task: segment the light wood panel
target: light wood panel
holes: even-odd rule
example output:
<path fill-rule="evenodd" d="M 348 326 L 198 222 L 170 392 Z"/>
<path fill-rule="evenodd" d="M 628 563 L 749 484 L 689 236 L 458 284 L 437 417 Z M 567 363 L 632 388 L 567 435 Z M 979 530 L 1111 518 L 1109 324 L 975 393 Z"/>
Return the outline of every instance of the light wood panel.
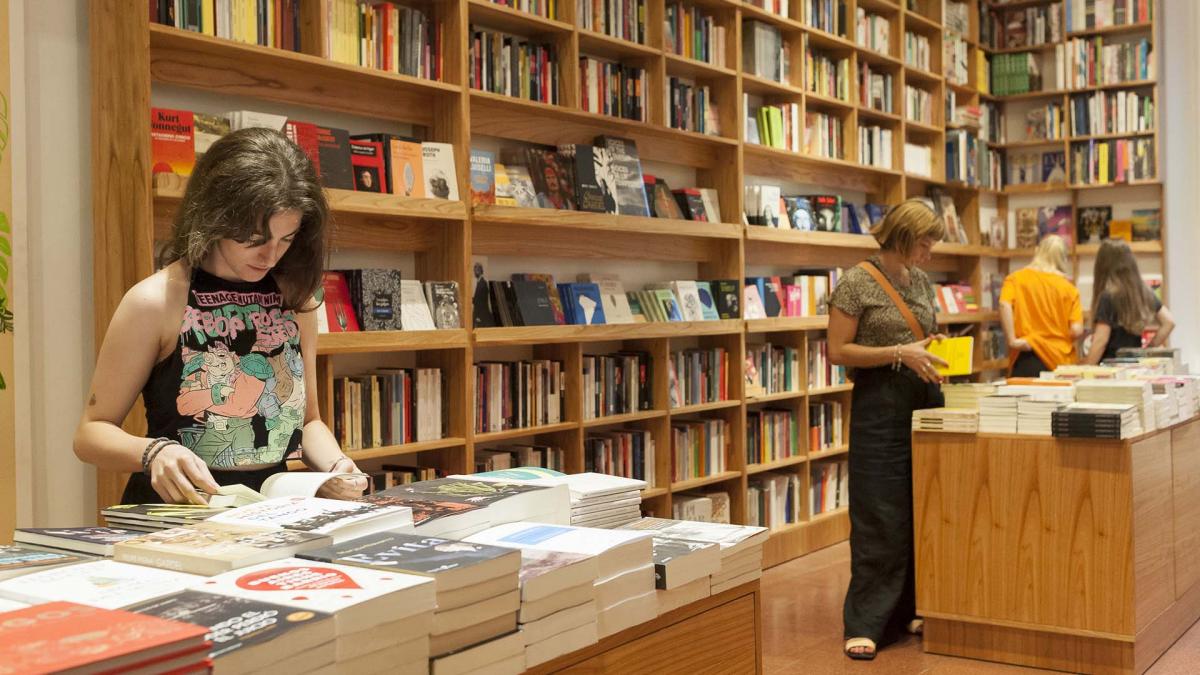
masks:
<path fill-rule="evenodd" d="M 1200 447 L 1200 424 L 1188 424 L 1172 431 L 1172 485 L 1174 533 L 1174 565 L 1175 597 L 1181 598 L 1200 581 L 1200 453 L 1194 450 Z"/>
<path fill-rule="evenodd" d="M 1018 628 L 950 621 L 926 617 L 922 643 L 927 652 L 1009 663 L 1069 672 L 1084 672 L 1102 675 L 1134 672 L 1134 648 L 1133 644 L 1082 636 L 1056 635 Z"/>
<path fill-rule="evenodd" d="M 17 382 L 14 371 L 14 343 L 12 330 L 0 330 L 0 397 L 0 545 L 10 542 L 16 523 L 17 500 L 16 475 L 16 449 L 15 388 L 19 386 L 27 387 L 29 383 Z M 6 152 L 12 131 L 10 107 L 11 95 L 9 62 L 6 58 L 0 69 L 0 99 L 4 104 L 0 112 L 0 126 L 4 141 L 0 143 L 0 214 L 6 226 L 0 233 L 0 239 L 8 249 L 0 255 L 5 272 L 0 281 L 0 296 L 5 299 L 0 305 L 14 315 L 14 323 L 22 321 L 21 314 L 25 308 L 15 306 L 12 281 L 15 276 L 12 255 L 14 244 L 11 153 Z M 0 7 L 0 53 L 9 53 L 9 16 L 7 3 Z"/>
<path fill-rule="evenodd" d="M 1133 500 L 1133 513 L 1135 632 L 1141 632 L 1176 600 L 1174 573 L 1174 527 L 1172 489 L 1172 432 L 1156 434 L 1131 445 L 1130 449 L 1131 457 Z"/>

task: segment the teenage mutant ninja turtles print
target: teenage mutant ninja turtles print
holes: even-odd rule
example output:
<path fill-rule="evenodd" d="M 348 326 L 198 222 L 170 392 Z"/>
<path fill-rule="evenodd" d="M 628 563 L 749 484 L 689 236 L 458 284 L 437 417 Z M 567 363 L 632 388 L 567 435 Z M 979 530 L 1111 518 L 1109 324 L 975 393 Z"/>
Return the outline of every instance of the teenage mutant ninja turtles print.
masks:
<path fill-rule="evenodd" d="M 198 269 L 194 274 L 176 348 L 171 357 L 156 366 L 144 392 L 151 435 L 170 437 L 193 451 L 211 467 L 221 469 L 276 464 L 299 445 L 305 414 L 304 370 L 298 328 L 293 312 L 281 309 L 281 293 L 271 277 L 252 283 L 228 282 Z"/>

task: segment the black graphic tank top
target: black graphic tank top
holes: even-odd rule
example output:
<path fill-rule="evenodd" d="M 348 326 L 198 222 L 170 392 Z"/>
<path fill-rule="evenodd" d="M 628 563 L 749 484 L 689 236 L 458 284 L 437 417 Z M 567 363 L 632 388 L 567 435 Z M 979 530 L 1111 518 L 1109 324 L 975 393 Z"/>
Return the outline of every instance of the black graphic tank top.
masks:
<path fill-rule="evenodd" d="M 189 448 L 212 469 L 248 468 L 280 463 L 287 454 L 299 447 L 305 415 L 304 371 L 298 326 L 293 311 L 283 311 L 279 287 L 270 275 L 257 282 L 229 282 L 197 268 L 193 273 L 177 345 L 169 357 L 155 365 L 143 391 L 150 437 L 168 437 Z"/>

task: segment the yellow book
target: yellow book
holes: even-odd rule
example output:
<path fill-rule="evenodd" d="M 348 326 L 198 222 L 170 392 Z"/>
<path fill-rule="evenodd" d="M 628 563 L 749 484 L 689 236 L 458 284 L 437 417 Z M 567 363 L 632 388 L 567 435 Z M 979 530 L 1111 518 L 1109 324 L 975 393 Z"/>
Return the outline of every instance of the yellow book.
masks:
<path fill-rule="evenodd" d="M 1109 238 L 1114 239 L 1122 239 L 1128 242 L 1133 240 L 1132 234 L 1133 224 L 1133 220 L 1124 219 L 1119 220 L 1112 220 L 1109 224 Z"/>
<path fill-rule="evenodd" d="M 941 340 L 933 340 L 927 348 L 928 352 L 946 361 L 948 366 L 944 368 L 938 367 L 938 373 L 943 376 L 970 375 L 973 370 L 973 354 L 974 338 L 970 336 L 963 337 L 952 337 Z"/>
<path fill-rule="evenodd" d="M 1096 183 L 1105 184 L 1109 182 L 1108 178 L 1109 172 L 1109 146 L 1106 142 L 1098 145 L 1098 175 Z"/>
<path fill-rule="evenodd" d="M 201 32 L 207 35 L 216 36 L 215 27 L 215 9 L 214 0 L 204 0 L 202 4 L 201 11 L 202 15 L 201 20 Z"/>

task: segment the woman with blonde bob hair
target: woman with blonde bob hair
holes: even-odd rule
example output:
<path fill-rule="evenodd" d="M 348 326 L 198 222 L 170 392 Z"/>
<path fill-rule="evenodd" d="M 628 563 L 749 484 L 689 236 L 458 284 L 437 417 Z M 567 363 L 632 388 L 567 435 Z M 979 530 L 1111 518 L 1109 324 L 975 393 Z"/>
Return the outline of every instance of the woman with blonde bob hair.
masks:
<path fill-rule="evenodd" d="M 913 410 L 943 405 L 936 366 L 946 364 L 925 349 L 936 338 L 936 298 L 928 276 L 917 266 L 929 261 L 934 244 L 945 236 L 944 224 L 924 200 L 911 199 L 893 207 L 872 232 L 882 251 L 845 273 L 830 298 L 828 337 L 829 360 L 853 370 L 855 383 L 852 395 L 849 463 L 851 578 L 844 605 L 845 654 L 854 659 L 874 659 L 877 645 L 922 628 L 915 608 L 911 474 L 911 417 Z"/>
<path fill-rule="evenodd" d="M 1067 243 L 1058 235 L 1048 235 L 1039 242 L 1033 261 L 1026 267 L 1009 275 L 1003 285 L 1000 298 L 1000 313 L 1009 348 L 1009 372 L 1011 376 L 1036 377 L 1044 370 L 1054 370 L 1058 365 L 1077 363 L 1076 341 L 1083 333 L 1082 311 L 1078 289 L 1068 280 Z"/>
<path fill-rule="evenodd" d="M 1101 360 L 1117 356 L 1118 349 L 1125 347 L 1142 347 L 1142 333 L 1152 321 L 1157 321 L 1158 327 L 1148 346 L 1159 347 L 1165 343 L 1175 324 L 1170 312 L 1153 293 L 1142 279 L 1136 259 L 1128 244 L 1121 240 L 1105 240 L 1100 246 L 1094 269 L 1095 294 L 1092 304 L 1093 335 L 1086 359 L 1087 363 L 1098 364 Z"/>

